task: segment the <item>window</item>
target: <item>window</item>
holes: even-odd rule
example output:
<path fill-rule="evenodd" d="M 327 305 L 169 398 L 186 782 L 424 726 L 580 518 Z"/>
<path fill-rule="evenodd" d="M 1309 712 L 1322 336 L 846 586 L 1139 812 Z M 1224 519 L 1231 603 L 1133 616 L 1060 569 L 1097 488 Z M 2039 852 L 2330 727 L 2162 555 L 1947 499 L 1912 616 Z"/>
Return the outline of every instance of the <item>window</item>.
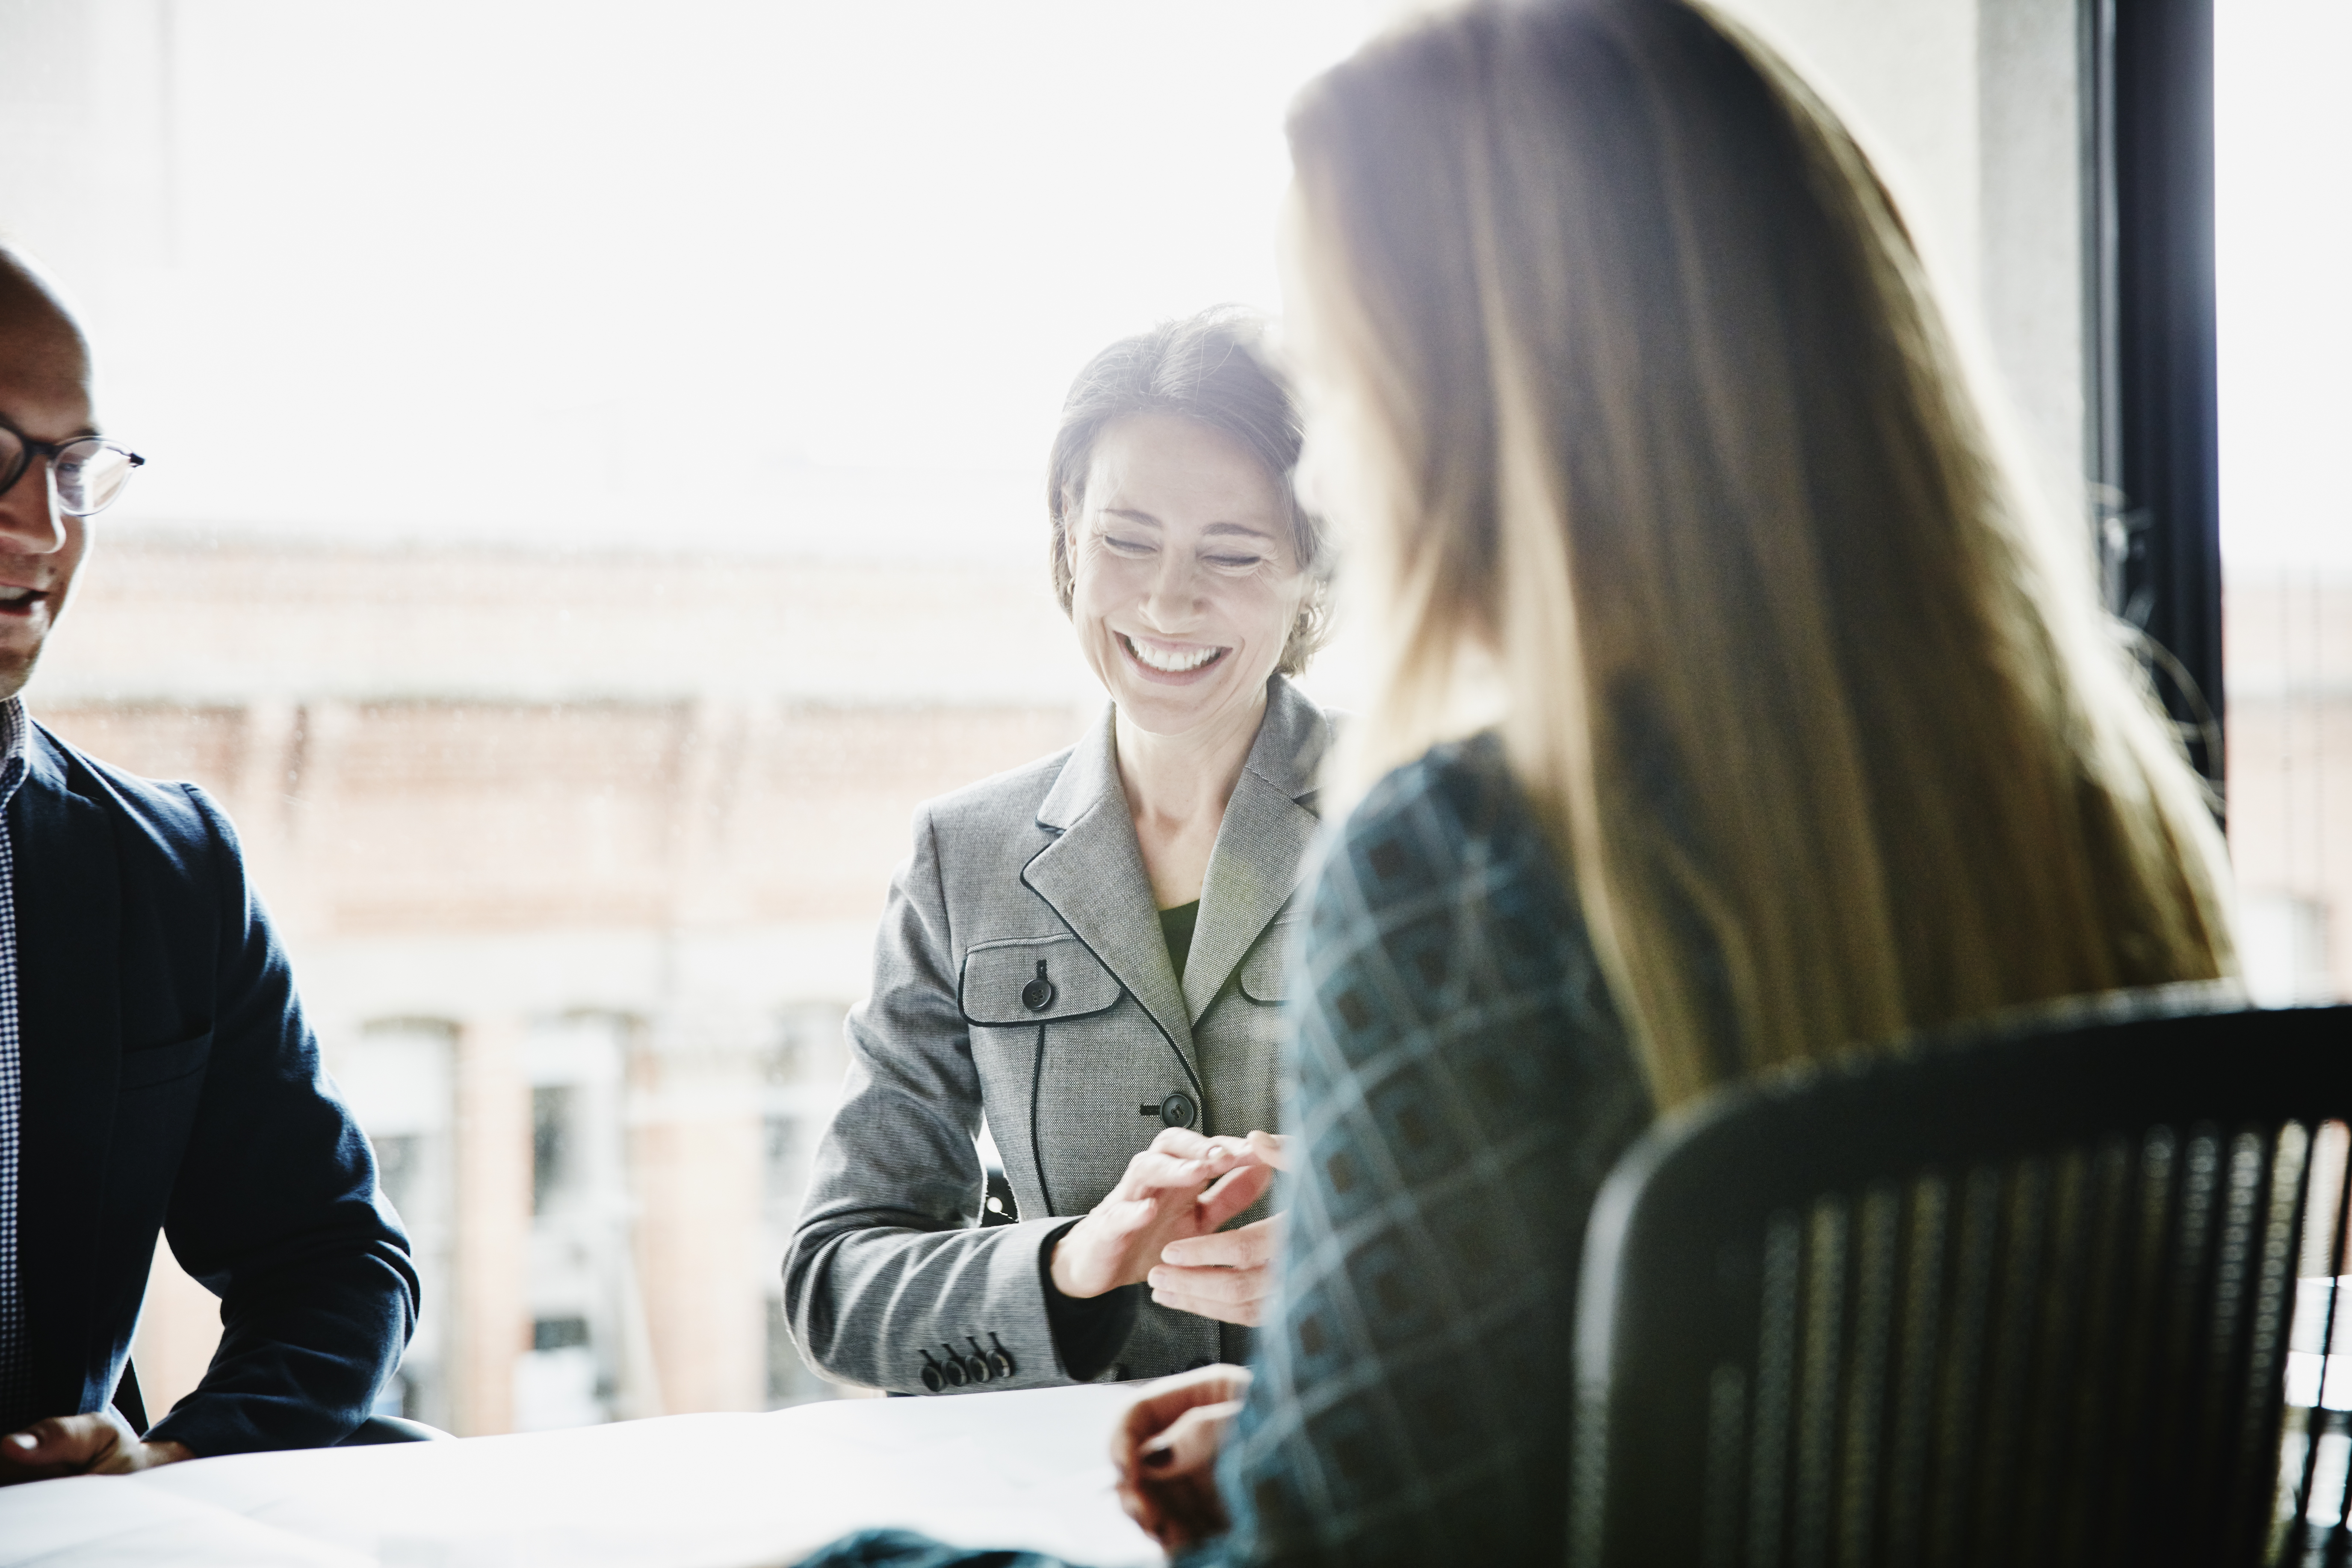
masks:
<path fill-rule="evenodd" d="M 0 95 L 0 217 L 77 295 L 106 363 L 106 420 L 151 459 L 102 535 L 27 700 L 67 738 L 134 772 L 201 783 L 235 819 L 329 1058 L 379 1150 L 388 1192 L 417 1237 L 426 1300 L 399 1408 L 467 1435 L 660 1411 L 751 1409 L 829 1392 L 772 1331 L 782 1242 L 842 1075 L 841 1015 L 865 987 L 873 923 L 919 801 L 1070 743 L 1099 700 L 1043 576 L 1035 479 L 1066 378 L 1111 336 L 1226 298 L 1273 306 L 1285 97 L 1378 17 L 1371 0 L 899 7 L 719 5 L 704 29 L 650 25 L 643 5 L 594 2 L 482 9 L 457 50 L 429 12 L 283 6 L 15 7 L 0 28 L 26 90 Z M 152 1408 L 194 1384 L 218 1335 L 215 1303 L 161 1258 L 136 1352 Z"/>
<path fill-rule="evenodd" d="M 470 1435 L 661 1411 L 761 1408 L 827 1394 L 783 1337 L 777 1265 L 843 1071 L 842 1016 L 865 986 L 874 921 L 918 802 L 1070 743 L 1099 701 L 1041 572 L 1037 478 L 1066 378 L 1113 335 L 1225 298 L 1273 307 L 1283 103 L 1401 0 L 1194 0 L 1180 6 L 913 0 L 893 8 L 719 4 L 709 30 L 647 26 L 646 6 L 594 2 L 484 7 L 456 50 L 428 15 L 405 7 L 19 6 L 4 26 L 18 91 L 0 95 L 0 215 L 83 301 L 106 366 L 107 421 L 152 459 L 102 534 L 28 701 L 65 738 L 134 772 L 201 783 L 234 816 L 324 1044 L 417 1244 L 426 1306 L 395 1397 L 402 1411 Z M 2340 992 L 2352 970 L 2351 707 L 2352 534 L 2318 462 L 2348 413 L 2315 367 L 2347 358 L 2335 283 L 2346 135 L 2324 72 L 2351 41 L 2329 0 L 2243 0 L 2221 15 L 2222 494 L 2230 571 L 2231 831 L 2247 890 L 2248 961 L 2265 996 Z M 1726 0 L 1811 72 L 1870 143 L 2057 503 L 2116 524 L 2116 588 L 2204 687 L 2217 647 L 2181 635 L 2211 589 L 2159 542 L 2210 538 L 2210 513 L 2171 533 L 2122 476 L 2123 312 L 2098 227 L 2134 121 L 2098 28 L 2179 7 L 2110 0 Z M 161 1257 L 136 1352 L 152 1409 L 193 1385 L 218 1333 L 214 1303 Z M 1352 687 L 1346 630 L 1314 678 L 1342 706 Z"/>
<path fill-rule="evenodd" d="M 2352 45 L 2352 12 L 2322 0 L 2247 0 L 2215 9 L 2216 151 L 2221 530 L 2228 679 L 2230 834 L 2242 891 L 2242 935 L 2249 985 L 2258 1000 L 2274 1004 L 2330 1000 L 2352 994 L 2352 513 L 2338 472 L 2352 406 L 2342 368 L 2352 353 L 2352 315 L 2346 310 L 2341 262 L 2352 241 L 2341 193 L 2352 180 L 2352 115 L 2331 67 Z"/>

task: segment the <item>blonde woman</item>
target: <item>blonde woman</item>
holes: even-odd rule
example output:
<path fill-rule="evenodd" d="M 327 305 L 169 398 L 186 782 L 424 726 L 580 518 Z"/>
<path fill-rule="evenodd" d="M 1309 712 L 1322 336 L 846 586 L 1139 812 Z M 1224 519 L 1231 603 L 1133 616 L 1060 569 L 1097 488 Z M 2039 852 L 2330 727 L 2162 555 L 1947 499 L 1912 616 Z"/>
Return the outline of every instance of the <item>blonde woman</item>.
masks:
<path fill-rule="evenodd" d="M 1293 115 L 1297 278 L 1311 454 L 1389 658 L 1364 732 L 1385 775 L 1350 811 L 1311 888 L 1289 1121 L 1295 1150 L 1276 1302 L 1251 1374 L 1219 1367 L 1161 1385 L 1132 1412 L 1119 1454 L 1130 1510 L 1166 1544 L 1238 1563 L 1554 1563 L 1562 1552 L 1577 1265 L 1590 1203 L 1611 1163 L 1649 1119 L 1733 1078 L 2063 995 L 2220 975 L 2231 967 L 2219 842 L 2198 785 L 2102 626 L 2080 551 L 2013 484 L 1963 384 L 1903 226 L 1853 142 L 1780 65 L 1700 10 L 1668 0 L 1521 3 L 1462 8 L 1372 45 L 1307 89 Z M 1461 691 L 1481 668 L 1506 699 L 1500 725 L 1463 737 Z"/>

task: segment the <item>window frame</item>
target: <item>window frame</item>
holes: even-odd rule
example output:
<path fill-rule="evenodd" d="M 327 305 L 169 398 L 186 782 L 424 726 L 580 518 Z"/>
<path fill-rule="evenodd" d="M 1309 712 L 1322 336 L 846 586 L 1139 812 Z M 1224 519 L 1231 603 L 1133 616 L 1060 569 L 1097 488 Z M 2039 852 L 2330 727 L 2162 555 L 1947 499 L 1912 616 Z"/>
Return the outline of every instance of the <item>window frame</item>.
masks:
<path fill-rule="evenodd" d="M 2212 0 L 2078 0 L 2084 116 L 2087 466 L 2095 481 L 2099 557 L 2107 607 L 2143 635 L 2141 652 L 2197 765 L 2221 801 L 2226 769 L 2219 491 Z"/>

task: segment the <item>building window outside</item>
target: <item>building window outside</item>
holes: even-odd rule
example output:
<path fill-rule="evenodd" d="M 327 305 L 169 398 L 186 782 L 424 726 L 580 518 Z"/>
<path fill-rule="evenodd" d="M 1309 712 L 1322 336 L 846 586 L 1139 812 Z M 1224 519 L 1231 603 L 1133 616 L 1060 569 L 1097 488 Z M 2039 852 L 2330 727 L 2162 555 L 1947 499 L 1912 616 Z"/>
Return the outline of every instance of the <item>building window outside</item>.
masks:
<path fill-rule="evenodd" d="M 523 1053 L 531 1095 L 532 1195 L 526 1299 L 533 1339 L 515 1367 L 513 1426 L 522 1431 L 577 1426 L 632 1415 L 660 1413 L 657 1378 L 652 1363 L 638 1274 L 625 1125 L 625 1065 L 635 1026 L 625 1016 L 590 1013 L 541 1020 L 529 1031 Z"/>
<path fill-rule="evenodd" d="M 2352 112 L 2335 68 L 2352 47 L 2352 9 L 2328 0 L 2242 0 L 2215 7 L 2217 265 L 2230 837 L 2242 896 L 2241 941 L 2249 992 L 2272 1005 L 2352 996 L 2352 505 L 2339 473 L 2352 403 L 2343 367 L 2352 357 L 2352 319 L 2342 274 L 2352 247 L 2352 212 L 2338 195 L 2352 185 Z"/>
<path fill-rule="evenodd" d="M 423 1298 L 416 1330 L 393 1384 L 379 1399 L 378 1413 L 402 1415 L 446 1428 L 452 1422 L 448 1384 L 457 1188 L 454 1164 L 456 1039 L 455 1026 L 442 1020 L 398 1018 L 370 1023 L 327 1051 L 330 1070 L 375 1152 L 380 1184 L 408 1232 Z"/>
<path fill-rule="evenodd" d="M 578 1087 L 571 1084 L 536 1085 L 532 1089 L 532 1214 L 535 1218 L 548 1214 L 551 1200 L 563 1185 L 578 1109 Z"/>
<path fill-rule="evenodd" d="M 782 1294 L 781 1260 L 803 1197 L 816 1146 L 838 1100 L 847 1057 L 844 1031 L 847 1007 L 836 1002 L 792 1003 L 775 1015 L 770 1046 L 761 1059 L 762 1255 L 767 1263 L 765 1324 L 766 1407 L 779 1408 L 835 1395 L 840 1391 L 807 1367 L 792 1340 Z"/>

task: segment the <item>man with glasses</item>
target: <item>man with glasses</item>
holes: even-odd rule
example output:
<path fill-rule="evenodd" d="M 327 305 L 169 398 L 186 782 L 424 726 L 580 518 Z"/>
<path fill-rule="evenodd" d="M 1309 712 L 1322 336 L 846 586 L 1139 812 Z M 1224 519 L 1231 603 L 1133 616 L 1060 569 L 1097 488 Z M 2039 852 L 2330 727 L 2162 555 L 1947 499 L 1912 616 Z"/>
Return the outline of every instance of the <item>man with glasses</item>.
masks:
<path fill-rule="evenodd" d="M 118 497 L 142 458 L 101 433 L 92 409 L 88 347 L 71 315 L 29 265 L 0 247 L 0 1484 L 94 1471 L 122 1472 L 197 1456 L 338 1443 L 362 1426 L 404 1347 L 417 1311 L 417 1285 L 398 1219 L 378 1195 L 369 1146 L 325 1080 L 281 952 L 246 880 L 234 836 L 214 803 L 193 786 L 138 780 L 68 747 L 26 716 L 19 695 L 67 599 L 88 542 L 88 519 Z M 149 1431 L 127 1361 L 159 1229 L 188 1271 L 222 1299 L 223 1340 L 203 1384 Z"/>

